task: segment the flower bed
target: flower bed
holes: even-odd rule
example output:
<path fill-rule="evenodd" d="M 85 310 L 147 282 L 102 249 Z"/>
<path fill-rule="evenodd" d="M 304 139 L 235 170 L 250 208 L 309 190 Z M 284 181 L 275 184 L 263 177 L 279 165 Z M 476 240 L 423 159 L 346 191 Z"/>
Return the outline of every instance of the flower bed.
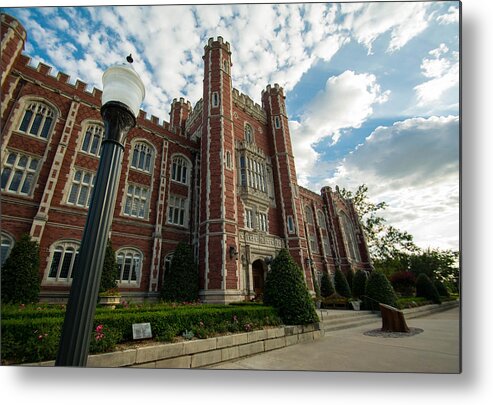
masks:
<path fill-rule="evenodd" d="M 98 309 L 95 316 L 90 352 L 95 353 L 111 351 L 119 344 L 133 341 L 132 324 L 139 323 L 150 323 L 154 340 L 170 342 L 182 335 L 198 338 L 208 338 L 218 334 L 244 332 L 269 326 L 280 325 L 281 321 L 274 308 L 258 305 L 227 306 L 213 305 L 194 305 L 190 306 L 156 305 L 151 306 L 124 308 L 112 310 Z M 58 307 L 39 309 L 27 308 L 15 311 L 11 307 L 2 312 L 1 330 L 2 334 L 2 363 L 7 364 L 51 360 L 56 357 L 64 316 L 64 309 Z"/>

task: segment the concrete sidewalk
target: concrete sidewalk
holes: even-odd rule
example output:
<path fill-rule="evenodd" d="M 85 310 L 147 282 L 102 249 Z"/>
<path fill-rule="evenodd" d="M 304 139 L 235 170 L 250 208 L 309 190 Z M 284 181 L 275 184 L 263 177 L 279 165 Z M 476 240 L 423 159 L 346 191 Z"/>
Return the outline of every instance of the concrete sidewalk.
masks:
<path fill-rule="evenodd" d="M 459 308 L 456 308 L 424 317 L 407 320 L 408 326 L 423 329 L 422 333 L 412 336 L 397 338 L 366 336 L 364 332 L 381 328 L 381 321 L 354 328 L 331 332 L 321 339 L 311 342 L 303 343 L 237 360 L 207 367 L 213 369 L 290 370 L 323 371 L 403 372 L 444 373 L 460 373 L 460 353 Z"/>

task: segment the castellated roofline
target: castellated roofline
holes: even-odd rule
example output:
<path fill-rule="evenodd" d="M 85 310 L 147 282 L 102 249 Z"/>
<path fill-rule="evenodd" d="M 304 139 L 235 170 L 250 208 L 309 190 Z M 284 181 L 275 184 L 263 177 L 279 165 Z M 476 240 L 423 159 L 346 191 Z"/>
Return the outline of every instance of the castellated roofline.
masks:
<path fill-rule="evenodd" d="M 204 52 L 211 48 L 220 47 L 225 47 L 228 52 L 231 52 L 230 47 L 230 43 L 224 40 L 222 36 L 218 36 L 216 41 L 215 39 L 214 41 L 214 37 L 210 37 L 207 44 L 204 48 Z"/>
<path fill-rule="evenodd" d="M 284 92 L 283 87 L 282 87 L 277 83 L 275 83 L 274 86 L 268 85 L 267 85 L 265 90 L 262 90 L 262 95 L 263 97 L 265 93 L 272 94 L 279 94 L 284 97 Z"/>
<path fill-rule="evenodd" d="M 266 116 L 265 110 L 257 103 L 254 102 L 249 96 L 242 93 L 238 89 L 233 88 L 232 92 L 234 101 L 241 107 L 258 114 L 265 118 Z"/>
<path fill-rule="evenodd" d="M 178 98 L 180 99 L 174 98 L 172 102 L 172 107 L 174 104 L 178 104 L 182 105 L 186 104 L 189 110 L 190 109 L 191 111 L 192 107 L 191 102 L 187 100 L 183 97 Z"/>
<path fill-rule="evenodd" d="M 22 53 L 20 60 L 26 68 L 62 84 L 69 86 L 74 89 L 84 93 L 82 94 L 91 98 L 90 103 L 97 105 L 101 105 L 102 95 L 102 91 L 96 87 L 94 87 L 89 91 L 86 83 L 78 79 L 75 80 L 75 83 L 71 83 L 71 77 L 63 72 L 58 72 L 56 76 L 50 74 L 54 69 L 50 66 L 43 63 L 39 62 L 37 66 L 32 66 L 32 59 L 28 56 Z M 157 117 L 153 115 L 150 115 L 145 111 L 141 109 L 138 114 L 138 118 L 143 119 L 173 132 L 173 130 L 170 126 L 169 122 L 163 119 L 161 120 Z M 176 98 L 172 102 L 187 104 L 191 107 L 190 102 L 181 97 L 178 102 Z M 34 78 L 35 84 L 39 81 Z"/>

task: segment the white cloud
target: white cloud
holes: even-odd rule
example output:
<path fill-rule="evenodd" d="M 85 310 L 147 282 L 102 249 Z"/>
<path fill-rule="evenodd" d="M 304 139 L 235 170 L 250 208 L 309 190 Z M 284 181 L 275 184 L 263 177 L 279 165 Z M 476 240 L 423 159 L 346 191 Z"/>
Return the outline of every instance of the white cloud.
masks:
<path fill-rule="evenodd" d="M 330 137 L 333 143 L 339 141 L 342 129 L 359 128 L 362 124 L 373 112 L 373 105 L 388 101 L 389 91 L 382 91 L 373 74 L 357 74 L 352 71 L 346 71 L 339 75 L 331 77 L 327 80 L 324 90 L 318 93 L 307 107 L 302 115 L 300 122 L 290 121 L 291 133 L 299 180 L 302 185 L 307 185 L 310 174 L 317 163 L 318 156 L 312 146 L 326 137 Z"/>
<path fill-rule="evenodd" d="M 364 45 L 368 48 L 368 53 L 372 53 L 372 44 L 379 36 L 390 31 L 390 41 L 387 50 L 389 52 L 394 52 L 401 48 L 408 42 L 427 28 L 428 22 L 426 14 L 431 4 L 423 2 L 405 3 L 390 3 L 371 3 L 349 4 L 341 4 L 341 11 L 345 16 L 343 27 L 350 31 L 356 40 Z"/>
<path fill-rule="evenodd" d="M 445 24 L 458 23 L 459 21 L 459 8 L 454 6 L 450 6 L 446 14 L 441 15 L 437 17 L 437 21 L 441 24 Z"/>
<path fill-rule="evenodd" d="M 427 246 L 458 249 L 459 205 L 459 118 L 454 116 L 442 117 L 433 116 L 429 118 L 413 118 L 394 123 L 391 127 L 379 127 L 359 146 L 339 163 L 336 173 L 332 178 L 325 179 L 325 183 L 353 189 L 364 183 L 368 185 L 370 195 L 374 201 L 386 201 L 390 206 L 383 214 L 390 223 L 413 234 L 417 243 L 423 247 Z"/>
<path fill-rule="evenodd" d="M 430 79 L 414 87 L 418 103 L 417 107 L 428 107 L 437 110 L 440 108 L 458 103 L 459 65 L 459 52 L 451 52 L 446 45 L 442 43 L 439 47 L 430 51 L 431 58 L 424 58 L 421 65 L 422 75 Z"/>

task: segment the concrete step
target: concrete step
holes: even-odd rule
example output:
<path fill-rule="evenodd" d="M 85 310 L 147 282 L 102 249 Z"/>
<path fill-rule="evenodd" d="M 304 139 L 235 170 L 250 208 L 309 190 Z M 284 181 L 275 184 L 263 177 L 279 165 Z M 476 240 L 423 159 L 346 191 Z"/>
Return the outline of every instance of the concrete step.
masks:
<path fill-rule="evenodd" d="M 352 318 L 354 319 L 348 318 L 343 320 L 339 320 L 336 322 L 325 322 L 321 325 L 325 333 L 332 331 L 336 331 L 339 330 L 352 328 L 376 322 L 380 322 L 381 318 L 376 314 L 372 315 L 368 315 L 364 317 Z"/>

